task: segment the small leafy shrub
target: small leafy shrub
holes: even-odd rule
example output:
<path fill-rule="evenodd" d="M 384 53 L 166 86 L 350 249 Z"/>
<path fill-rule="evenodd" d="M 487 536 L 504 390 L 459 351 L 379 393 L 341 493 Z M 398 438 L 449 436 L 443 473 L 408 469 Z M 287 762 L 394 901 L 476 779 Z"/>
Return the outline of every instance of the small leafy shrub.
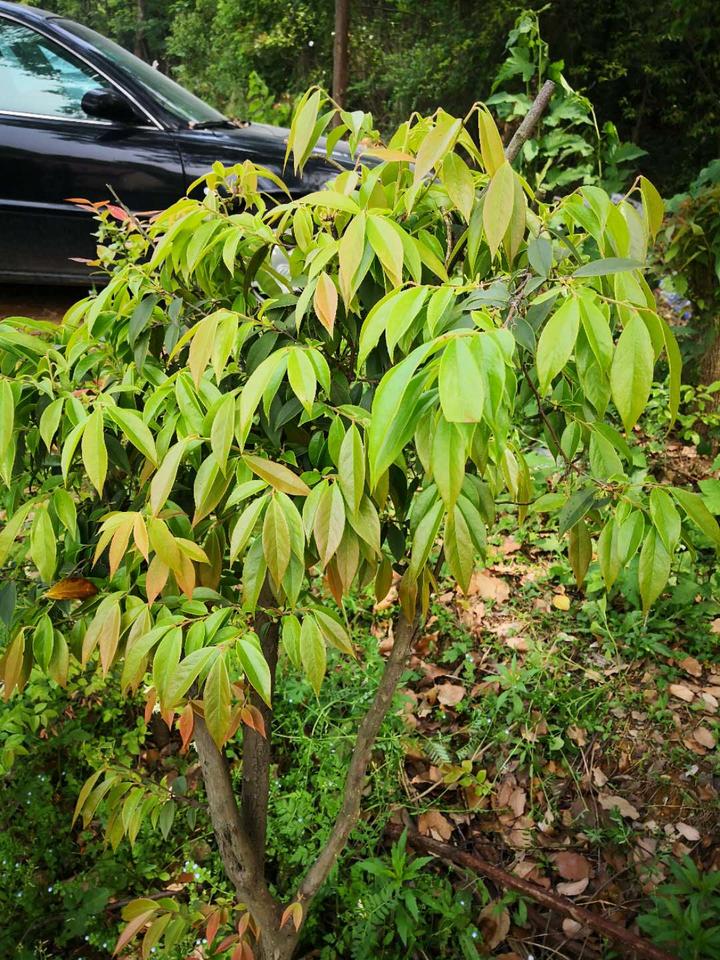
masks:
<path fill-rule="evenodd" d="M 337 932 L 327 938 L 333 942 L 320 951 L 323 960 L 346 958 L 358 960 L 400 960 L 417 956 L 417 950 L 448 960 L 479 960 L 483 936 L 473 920 L 489 898 L 481 881 L 468 882 L 461 890 L 455 890 L 448 879 L 432 871 L 429 867 L 435 857 L 411 857 L 406 848 L 405 832 L 385 857 L 375 857 L 357 862 L 351 868 L 348 882 L 340 886 L 337 896 L 344 908 L 344 923 L 338 925 Z"/>
<path fill-rule="evenodd" d="M 690 858 L 686 857 L 681 863 L 671 861 L 669 865 L 675 881 L 660 886 L 653 896 L 654 910 L 638 917 L 638 923 L 642 931 L 648 934 L 657 945 L 676 950 L 680 960 L 718 960 L 720 956 L 720 872 L 702 873 Z"/>
<path fill-rule="evenodd" d="M 703 549 L 720 546 L 720 528 L 699 494 L 636 469 L 635 427 L 643 413 L 661 356 L 667 363 L 671 417 L 677 412 L 681 375 L 678 347 L 643 277 L 644 252 L 662 223 L 662 200 L 643 177 L 632 189 L 638 205 L 589 185 L 551 204 L 540 200 L 512 166 L 490 112 L 479 103 L 463 121 L 439 109 L 432 117 L 412 117 L 385 143 L 370 145 L 372 117 L 339 111 L 314 89 L 296 107 L 287 150 L 298 175 L 320 148 L 336 166 L 333 181 L 299 199 L 287 199 L 277 176 L 249 162 L 227 169 L 218 163 L 183 199 L 145 225 L 115 206 L 105 207 L 100 262 L 110 273 L 107 286 L 71 309 L 60 327 L 17 317 L 0 323 L 0 473 L 6 522 L 0 535 L 0 565 L 7 566 L 6 631 L 0 668 L 7 700 L 41 673 L 69 689 L 90 665 L 144 699 L 148 716 L 157 711 L 186 751 L 193 743 L 225 878 L 187 898 L 141 899 L 126 906 L 118 951 L 140 934 L 145 952 L 155 947 L 169 953 L 195 932 L 266 960 L 290 960 L 316 898 L 359 822 L 365 778 L 376 741 L 443 570 L 465 591 L 498 513 L 521 525 L 532 510 L 557 519 L 578 588 L 592 573 L 610 591 L 628 566 L 645 615 L 665 590 L 690 528 L 698 527 Z M 268 857 L 270 784 L 279 755 L 273 752 L 274 704 L 293 690 L 293 675 L 303 677 L 319 698 L 329 669 L 328 646 L 351 661 L 359 657 L 347 617 L 359 592 L 369 589 L 381 600 L 395 582 L 399 601 L 388 628 L 392 642 L 378 682 L 346 729 L 354 728 L 332 824 L 314 860 L 285 875 Z M 143 830 L 192 832 L 193 816 L 177 817 L 186 788 L 105 762 L 81 788 L 75 812 L 87 831 L 99 818 L 113 847 Z M 328 705 L 339 722 L 347 707 Z"/>

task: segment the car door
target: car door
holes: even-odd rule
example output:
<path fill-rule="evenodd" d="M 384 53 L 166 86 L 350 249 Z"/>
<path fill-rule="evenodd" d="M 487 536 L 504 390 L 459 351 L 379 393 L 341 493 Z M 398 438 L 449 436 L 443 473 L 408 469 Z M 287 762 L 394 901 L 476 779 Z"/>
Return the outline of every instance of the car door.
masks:
<path fill-rule="evenodd" d="M 88 269 L 70 258 L 89 258 L 94 255 L 93 218 L 66 201 L 74 196 L 96 201 L 117 197 L 133 211 L 160 210 L 183 195 L 185 183 L 181 158 L 172 134 L 144 112 L 137 123 L 124 123 L 88 117 L 80 105 L 85 92 L 114 85 L 87 61 L 53 38 L 6 15 L 0 15 L 0 279 L 39 282 L 88 281 Z"/>

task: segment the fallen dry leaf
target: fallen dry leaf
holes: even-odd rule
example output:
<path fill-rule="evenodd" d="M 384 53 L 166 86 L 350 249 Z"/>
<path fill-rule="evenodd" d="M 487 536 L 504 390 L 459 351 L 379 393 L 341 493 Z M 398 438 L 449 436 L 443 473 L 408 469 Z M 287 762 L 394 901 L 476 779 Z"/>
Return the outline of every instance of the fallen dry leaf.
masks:
<path fill-rule="evenodd" d="M 584 892 L 589 883 L 589 877 L 572 882 L 558 883 L 556 889 L 559 894 L 570 897 L 576 896 Z"/>
<path fill-rule="evenodd" d="M 571 724 L 567 731 L 569 738 L 579 746 L 585 746 L 587 743 L 586 731 L 582 728 Z"/>
<path fill-rule="evenodd" d="M 598 788 L 601 788 L 607 784 L 608 778 L 601 768 L 597 767 L 593 767 L 592 770 L 593 781 Z"/>
<path fill-rule="evenodd" d="M 563 594 L 557 594 L 553 596 L 552 602 L 554 607 L 562 611 L 568 611 L 570 608 L 570 598 Z"/>
<path fill-rule="evenodd" d="M 630 802 L 623 798 L 618 796 L 601 794 L 598 799 L 600 804 L 603 809 L 610 811 L 617 809 L 621 816 L 635 820 L 639 819 L 639 812 Z"/>
<path fill-rule="evenodd" d="M 587 859 L 580 854 L 569 851 L 564 851 L 557 854 L 552 858 L 560 876 L 565 880 L 573 881 L 577 881 L 590 878 L 591 872 L 591 865 Z"/>
<path fill-rule="evenodd" d="M 715 738 L 709 729 L 701 726 L 696 728 L 693 734 L 694 740 L 701 745 L 709 749 L 714 749 L 716 745 L 716 741 Z"/>
<path fill-rule="evenodd" d="M 696 678 L 702 676 L 702 666 L 696 658 L 689 656 L 677 662 L 678 665 L 683 671 Z"/>
<path fill-rule="evenodd" d="M 446 706 L 455 706 L 465 697 L 465 691 L 463 687 L 459 685 L 448 682 L 436 686 L 437 698 L 440 703 Z"/>
<path fill-rule="evenodd" d="M 483 938 L 483 946 L 489 951 L 494 950 L 507 936 L 510 930 L 510 916 L 507 908 L 498 906 L 500 901 L 486 904 L 480 913 L 479 925 Z"/>
<path fill-rule="evenodd" d="M 700 834 L 698 830 L 690 825 L 683 822 L 675 823 L 676 830 L 687 840 L 691 842 L 696 842 L 700 840 Z"/>
<path fill-rule="evenodd" d="M 453 829 L 452 825 L 439 811 L 431 810 L 418 816 L 418 831 L 421 835 L 428 836 L 441 841 L 446 841 L 451 837 Z"/>
<path fill-rule="evenodd" d="M 528 651 L 528 644 L 526 638 L 519 636 L 513 636 L 507 638 L 505 641 L 505 645 L 518 652 L 524 653 Z"/>
<path fill-rule="evenodd" d="M 668 689 L 671 695 L 686 702 L 691 702 L 694 698 L 694 693 L 690 688 L 683 684 L 671 684 Z"/>
<path fill-rule="evenodd" d="M 568 939 L 575 939 L 586 935 L 589 929 L 577 921 L 570 918 L 563 919 L 562 926 L 563 932 Z"/>
<path fill-rule="evenodd" d="M 468 591 L 469 596 L 479 596 L 483 599 L 488 600 L 493 600 L 499 604 L 504 603 L 508 598 L 510 594 L 510 587 L 506 581 L 500 578 L 493 577 L 481 571 L 477 571 L 472 574 Z"/>
<path fill-rule="evenodd" d="M 720 634 L 720 617 L 711 621 L 710 628 L 712 633 L 716 634 Z"/>

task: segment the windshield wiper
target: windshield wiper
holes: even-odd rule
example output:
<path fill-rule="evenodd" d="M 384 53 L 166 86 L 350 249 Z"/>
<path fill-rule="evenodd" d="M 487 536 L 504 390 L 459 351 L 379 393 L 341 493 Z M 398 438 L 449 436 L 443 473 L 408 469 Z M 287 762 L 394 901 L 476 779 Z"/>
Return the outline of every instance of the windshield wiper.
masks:
<path fill-rule="evenodd" d="M 189 124 L 190 128 L 194 130 L 198 130 L 220 128 L 234 128 L 244 126 L 246 125 L 227 119 L 220 119 L 218 120 L 196 121 Z"/>

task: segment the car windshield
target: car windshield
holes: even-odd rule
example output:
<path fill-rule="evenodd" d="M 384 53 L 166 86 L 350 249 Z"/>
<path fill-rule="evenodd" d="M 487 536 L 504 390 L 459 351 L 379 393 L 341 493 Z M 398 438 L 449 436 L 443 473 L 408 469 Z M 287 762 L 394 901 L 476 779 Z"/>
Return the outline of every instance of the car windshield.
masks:
<path fill-rule="evenodd" d="M 165 108 L 176 116 L 192 125 L 221 123 L 227 119 L 218 111 L 195 96 L 171 79 L 113 41 L 85 26 L 69 20 L 58 19 L 64 29 L 97 48 L 112 64 L 141 86 Z"/>

